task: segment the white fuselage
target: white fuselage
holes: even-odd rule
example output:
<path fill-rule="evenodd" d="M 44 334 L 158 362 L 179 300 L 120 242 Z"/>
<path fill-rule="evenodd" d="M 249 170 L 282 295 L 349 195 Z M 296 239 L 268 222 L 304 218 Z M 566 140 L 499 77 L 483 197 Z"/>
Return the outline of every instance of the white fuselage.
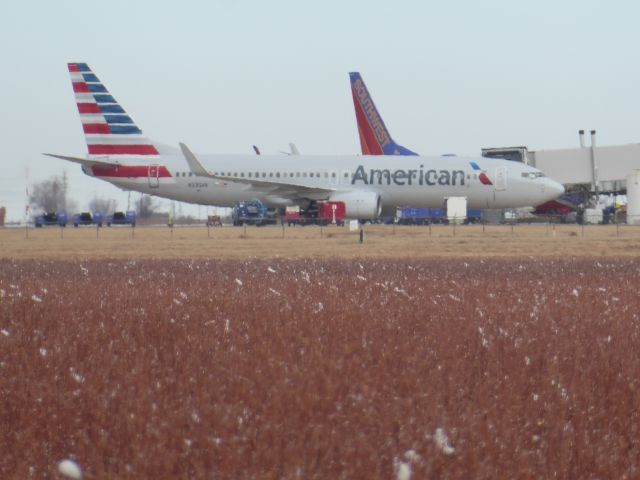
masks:
<path fill-rule="evenodd" d="M 544 176 L 537 170 L 521 163 L 488 158 L 397 156 L 288 156 L 223 155 L 202 155 L 198 157 L 209 172 L 225 179 L 194 176 L 182 154 L 161 156 L 152 159 L 137 157 L 118 159 L 123 165 L 148 165 L 148 175 L 131 177 L 95 175 L 90 167 L 83 167 L 85 173 L 110 182 L 122 188 L 191 203 L 230 207 L 237 201 L 258 198 L 269 206 L 277 207 L 302 203 L 303 199 L 320 200 L 328 198 L 326 192 L 306 194 L 299 201 L 294 195 L 282 193 L 290 186 L 293 191 L 298 186 L 308 188 L 329 189 L 337 192 L 372 191 L 380 195 L 383 210 L 388 212 L 398 206 L 409 205 L 416 207 L 442 207 L 447 197 L 466 197 L 469 208 L 512 208 L 538 205 L 556 197 L 564 191 L 560 184 Z M 258 184 L 236 183 L 233 178 L 248 182 L 256 180 Z M 489 183 L 483 182 L 480 177 L 483 172 Z"/>

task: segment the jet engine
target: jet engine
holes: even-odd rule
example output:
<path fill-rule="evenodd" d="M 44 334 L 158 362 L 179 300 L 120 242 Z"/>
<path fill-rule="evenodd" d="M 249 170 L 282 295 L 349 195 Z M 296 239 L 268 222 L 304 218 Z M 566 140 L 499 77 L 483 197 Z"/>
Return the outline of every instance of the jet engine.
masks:
<path fill-rule="evenodd" d="M 345 203 L 345 217 L 351 219 L 374 219 L 379 217 L 381 213 L 381 198 L 378 193 L 370 191 L 352 191 L 348 192 L 336 192 L 329 197 L 329 201 L 337 201 Z"/>

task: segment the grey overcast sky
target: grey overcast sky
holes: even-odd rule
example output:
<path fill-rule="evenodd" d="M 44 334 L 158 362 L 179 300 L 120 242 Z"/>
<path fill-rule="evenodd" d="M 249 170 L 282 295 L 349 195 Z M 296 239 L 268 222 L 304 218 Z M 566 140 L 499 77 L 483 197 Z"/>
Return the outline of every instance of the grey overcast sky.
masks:
<path fill-rule="evenodd" d="M 303 153 L 359 153 L 359 145 L 347 72 L 360 70 L 395 141 L 422 154 L 450 153 L 479 155 L 481 147 L 526 145 L 535 150 L 576 146 L 578 128 L 597 129 L 599 144 L 625 144 L 639 141 L 640 65 L 638 61 L 640 2 L 629 0 L 540 0 L 533 2 L 506 0 L 455 0 L 446 2 L 423 0 L 325 0 L 319 3 L 300 0 L 111 0 L 107 3 L 72 0 L 5 0 L 0 7 L 0 32 L 2 112 L 0 119 L 0 156 L 5 166 L 0 177 L 0 205 L 7 206 L 9 219 L 23 219 L 27 175 L 30 185 L 66 170 L 73 198 L 83 210 L 94 195 L 117 198 L 121 209 L 126 208 L 126 196 L 107 183 L 84 176 L 75 165 L 40 155 L 44 152 L 81 155 L 86 151 L 66 66 L 67 61 L 87 62 L 148 136 L 168 145 L 183 141 L 200 153 L 250 152 L 255 143 L 266 153 L 287 149 L 287 142 L 294 141 Z"/>

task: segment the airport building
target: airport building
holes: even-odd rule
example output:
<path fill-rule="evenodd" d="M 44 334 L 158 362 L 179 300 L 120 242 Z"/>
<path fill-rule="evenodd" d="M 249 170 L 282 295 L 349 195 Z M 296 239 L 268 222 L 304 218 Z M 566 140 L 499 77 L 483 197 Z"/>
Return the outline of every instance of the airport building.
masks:
<path fill-rule="evenodd" d="M 634 144 L 614 146 L 596 146 L 596 132 L 591 130 L 591 145 L 586 145 L 584 131 L 579 131 L 580 146 L 576 148 L 531 151 L 525 146 L 501 148 L 488 148 L 482 149 L 482 155 L 487 157 L 500 158 L 523 162 L 541 170 L 550 177 L 564 184 L 569 191 L 579 188 L 584 188 L 593 193 L 611 192 L 622 193 L 626 191 L 626 185 L 627 177 L 635 171 L 640 169 L 640 144 Z"/>
<path fill-rule="evenodd" d="M 631 223 L 640 223 L 640 144 L 634 144 L 610 146 L 598 146 L 596 140 L 596 130 L 590 131 L 590 142 L 587 146 L 584 130 L 579 130 L 579 146 L 575 148 L 530 151 L 526 146 L 498 148 L 482 148 L 482 156 L 494 158 L 501 158 L 525 163 L 541 170 L 548 176 L 562 183 L 569 193 L 580 193 L 595 206 L 603 195 L 608 195 L 613 198 L 620 195 L 628 196 L 627 215 Z"/>

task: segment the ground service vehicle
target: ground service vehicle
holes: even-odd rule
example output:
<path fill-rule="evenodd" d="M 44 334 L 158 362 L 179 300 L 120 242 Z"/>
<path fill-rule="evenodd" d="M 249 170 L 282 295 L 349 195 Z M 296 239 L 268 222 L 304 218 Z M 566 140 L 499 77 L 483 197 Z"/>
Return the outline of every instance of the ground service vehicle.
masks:
<path fill-rule="evenodd" d="M 251 225 L 255 225 L 259 226 L 268 224 L 275 223 L 275 217 L 264 203 L 257 199 L 252 199 L 254 200 L 236 202 L 232 211 L 232 220 L 234 226 Z"/>
<path fill-rule="evenodd" d="M 401 225 L 427 225 L 433 223 L 447 223 L 446 208 L 427 208 L 405 207 L 398 207 L 396 211 L 396 222 Z"/>
<path fill-rule="evenodd" d="M 68 221 L 68 217 L 66 212 L 48 212 L 35 217 L 35 227 L 50 226 L 56 225 L 62 227 L 66 227 Z"/>
<path fill-rule="evenodd" d="M 135 228 L 136 220 L 136 212 L 131 210 L 130 210 L 125 213 L 120 211 L 114 213 L 108 217 L 107 222 L 107 226 L 109 227 L 113 225 L 130 225 Z"/>
<path fill-rule="evenodd" d="M 75 228 L 82 225 L 96 225 L 101 228 L 103 224 L 103 214 L 100 212 L 94 212 L 93 215 L 89 212 L 85 212 L 74 215 L 73 220 L 73 224 Z"/>
<path fill-rule="evenodd" d="M 396 223 L 400 225 L 426 225 L 436 223 L 448 223 L 447 213 L 445 208 L 426 208 L 404 207 L 398 207 L 396 211 Z M 475 209 L 467 209 L 466 223 L 472 224 L 481 222 L 481 210 Z"/>
<path fill-rule="evenodd" d="M 209 215 L 207 219 L 206 225 L 210 227 L 213 226 L 222 226 L 222 221 L 220 216 L 218 215 Z"/>
<path fill-rule="evenodd" d="M 339 226 L 344 225 L 345 217 L 345 206 L 344 202 L 336 201 L 318 201 L 312 203 L 308 209 L 303 210 L 298 207 L 287 207 L 284 214 L 282 221 L 290 226 L 295 225 L 322 225 L 335 224 Z"/>

